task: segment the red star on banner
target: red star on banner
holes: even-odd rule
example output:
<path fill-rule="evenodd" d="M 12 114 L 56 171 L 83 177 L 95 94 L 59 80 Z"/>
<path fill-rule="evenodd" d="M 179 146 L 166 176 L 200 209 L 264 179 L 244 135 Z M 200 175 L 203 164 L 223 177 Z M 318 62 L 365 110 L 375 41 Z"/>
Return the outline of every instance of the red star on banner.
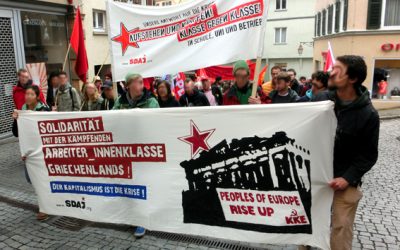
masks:
<path fill-rule="evenodd" d="M 130 34 L 140 29 L 138 28 L 136 28 L 132 30 L 128 31 L 123 23 L 121 21 L 120 28 L 121 30 L 120 35 L 114 37 L 110 39 L 115 42 L 121 43 L 122 53 L 122 55 L 124 55 L 128 47 L 131 46 L 137 48 L 139 48 L 139 46 L 137 42 L 133 41 L 131 42 L 129 38 Z"/>
<path fill-rule="evenodd" d="M 200 131 L 194 122 L 191 119 L 191 134 L 187 136 L 177 138 L 180 140 L 188 144 L 190 144 L 192 153 L 191 151 L 192 158 L 193 158 L 199 153 L 203 150 L 207 151 L 211 148 L 210 147 L 207 142 L 210 136 L 214 133 L 215 129 L 212 129 L 204 131 Z"/>

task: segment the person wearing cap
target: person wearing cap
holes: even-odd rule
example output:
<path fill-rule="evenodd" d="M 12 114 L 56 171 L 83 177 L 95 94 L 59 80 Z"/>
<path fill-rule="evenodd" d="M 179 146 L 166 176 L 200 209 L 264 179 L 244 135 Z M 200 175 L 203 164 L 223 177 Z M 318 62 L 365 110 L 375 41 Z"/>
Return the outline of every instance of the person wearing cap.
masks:
<path fill-rule="evenodd" d="M 100 77 L 99 76 L 95 76 L 93 80 L 94 83 L 99 92 L 101 91 L 102 81 Z"/>
<path fill-rule="evenodd" d="M 113 109 L 123 109 L 144 108 L 159 108 L 158 102 L 154 96 L 144 87 L 142 75 L 134 73 L 128 73 L 125 78 L 126 86 L 127 90 L 125 94 L 121 95 L 116 101 L 114 105 Z"/>
<path fill-rule="evenodd" d="M 105 80 L 101 88 L 102 92 L 103 101 L 101 106 L 101 110 L 112 110 L 115 102 L 115 100 L 113 88 L 113 83 L 109 80 Z"/>
<path fill-rule="evenodd" d="M 249 79 L 250 75 L 250 70 L 248 65 L 245 60 L 241 60 L 236 62 L 234 66 L 233 73 L 235 79 L 232 87 L 227 91 L 225 93 L 223 97 L 223 105 L 233 105 L 256 104 L 263 104 L 270 103 L 269 99 L 261 90 L 261 88 L 258 88 L 256 97 L 251 97 L 252 91 L 252 84 Z"/>
<path fill-rule="evenodd" d="M 160 107 L 157 100 L 151 93 L 151 92 L 144 88 L 143 78 L 140 74 L 134 73 L 128 73 L 125 78 L 126 86 L 127 91 L 116 100 L 114 104 L 113 110 L 127 109 L 142 108 L 158 108 Z M 134 233 L 135 238 L 140 238 L 144 236 L 146 232 L 145 228 L 138 226 Z"/>

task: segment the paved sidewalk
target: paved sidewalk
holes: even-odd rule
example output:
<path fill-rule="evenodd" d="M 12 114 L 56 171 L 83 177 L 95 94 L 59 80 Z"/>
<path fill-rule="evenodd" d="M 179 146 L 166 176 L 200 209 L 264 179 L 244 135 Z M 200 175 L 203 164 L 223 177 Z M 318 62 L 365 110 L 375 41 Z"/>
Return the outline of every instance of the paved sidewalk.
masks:
<path fill-rule="evenodd" d="M 27 184 L 24 177 L 23 166 L 19 156 L 19 150 L 17 140 L 9 139 L 0 142 L 0 197 L 6 197 L 11 199 L 7 202 L 0 202 L 0 249 L 66 249 L 70 250 L 79 249 L 226 249 L 235 244 L 241 249 L 257 248 L 272 249 L 296 249 L 296 246 L 281 246 L 261 245 L 232 242 L 218 242 L 211 239 L 189 237 L 153 232 L 137 241 L 132 235 L 132 228 L 125 226 L 84 223 L 74 228 L 73 221 L 63 221 L 63 217 L 52 217 L 49 221 L 42 223 L 35 221 L 35 214 L 32 210 L 37 203 L 36 198 L 31 186 Z M 355 234 L 353 244 L 353 249 L 389 249 L 398 250 L 400 245 L 400 197 L 398 193 L 400 189 L 400 119 L 381 121 L 380 154 L 377 165 L 367 174 L 362 188 L 364 196 L 360 203 L 355 224 Z M 65 229 L 65 222 L 72 223 L 71 230 Z"/>

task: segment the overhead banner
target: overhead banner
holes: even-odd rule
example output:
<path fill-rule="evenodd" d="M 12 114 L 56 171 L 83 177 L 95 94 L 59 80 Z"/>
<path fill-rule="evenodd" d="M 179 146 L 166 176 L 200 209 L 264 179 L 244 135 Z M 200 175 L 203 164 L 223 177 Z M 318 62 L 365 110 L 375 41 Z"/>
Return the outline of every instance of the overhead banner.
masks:
<path fill-rule="evenodd" d="M 214 237 L 226 239 L 258 243 L 310 245 L 327 249 L 329 245 L 330 211 L 333 193 L 327 183 L 333 176 L 333 149 L 336 120 L 331 102 L 320 103 L 191 108 L 132 110 L 66 113 L 40 112 L 21 112 L 18 121 L 21 152 L 26 158 L 27 169 L 38 197 L 40 210 L 49 214 L 75 217 L 92 221 L 136 225 L 152 230 Z"/>
<path fill-rule="evenodd" d="M 220 65 L 242 60 L 252 59 L 262 55 L 262 51 L 268 4 L 268 0 L 205 0 L 191 1 L 177 5 L 159 7 L 128 4 L 108 0 L 107 5 L 107 15 L 109 27 L 108 31 L 111 47 L 113 75 L 117 81 L 122 81 L 127 73 L 133 71 L 141 74 L 145 77 L 161 76 L 166 74 L 189 71 L 216 65 Z"/>

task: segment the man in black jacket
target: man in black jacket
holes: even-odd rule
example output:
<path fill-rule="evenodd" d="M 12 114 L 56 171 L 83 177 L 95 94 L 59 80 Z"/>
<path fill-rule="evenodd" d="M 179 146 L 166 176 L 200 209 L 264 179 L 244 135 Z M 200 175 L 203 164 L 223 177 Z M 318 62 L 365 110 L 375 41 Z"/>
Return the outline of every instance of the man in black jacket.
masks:
<path fill-rule="evenodd" d="M 186 79 L 184 83 L 185 94 L 183 94 L 180 98 L 179 102 L 182 107 L 204 106 L 210 106 L 210 104 L 206 96 L 202 93 L 194 88 L 194 84 L 192 80 L 188 79 Z"/>
<path fill-rule="evenodd" d="M 299 96 L 300 94 L 300 93 L 302 89 L 303 85 L 300 84 L 296 78 L 297 73 L 296 72 L 294 69 L 289 69 L 287 72 L 290 76 L 291 77 L 290 88 L 295 91 Z"/>
<path fill-rule="evenodd" d="M 331 73 L 330 80 L 332 84 L 336 87 L 336 91 L 330 92 L 330 97 L 335 103 L 335 111 L 338 121 L 338 125 L 336 133 L 334 152 L 334 179 L 329 182 L 330 187 L 335 190 L 333 203 L 332 216 L 331 250 L 340 250 L 351 249 L 352 245 L 352 237 L 353 225 L 358 203 L 362 196 L 360 189 L 362 176 L 369 171 L 377 161 L 378 153 L 379 125 L 380 125 L 379 116 L 371 103 L 368 90 L 362 86 L 367 74 L 367 67 L 363 59 L 358 56 L 349 55 L 338 57 Z"/>

